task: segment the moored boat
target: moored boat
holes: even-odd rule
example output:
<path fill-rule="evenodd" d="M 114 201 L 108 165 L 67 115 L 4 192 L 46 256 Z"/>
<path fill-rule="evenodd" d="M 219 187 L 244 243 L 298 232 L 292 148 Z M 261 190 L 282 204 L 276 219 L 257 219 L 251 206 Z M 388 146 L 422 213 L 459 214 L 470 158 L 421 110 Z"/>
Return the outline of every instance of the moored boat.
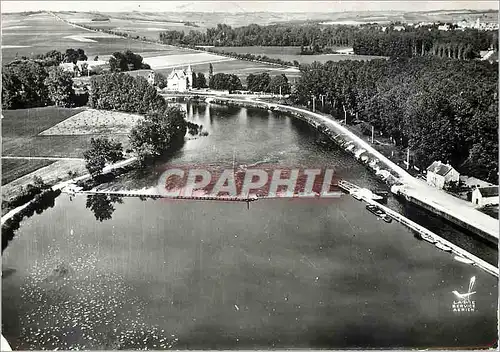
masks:
<path fill-rule="evenodd" d="M 451 248 L 441 243 L 436 243 L 435 246 L 440 249 L 447 252 L 451 252 L 452 251 Z"/>

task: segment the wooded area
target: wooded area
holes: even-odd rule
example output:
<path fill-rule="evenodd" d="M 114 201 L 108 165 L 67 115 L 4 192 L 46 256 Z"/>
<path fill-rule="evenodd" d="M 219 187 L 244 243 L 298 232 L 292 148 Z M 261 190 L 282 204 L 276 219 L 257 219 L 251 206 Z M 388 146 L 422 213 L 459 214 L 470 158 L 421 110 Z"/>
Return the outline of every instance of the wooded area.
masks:
<path fill-rule="evenodd" d="M 302 75 L 296 87 L 295 102 L 307 105 L 313 95 L 317 102 L 325 99 L 325 110 L 344 119 L 344 109 L 351 118 L 357 114 L 358 118 L 371 124 L 377 130 L 392 138 L 397 145 L 410 148 L 415 157 L 414 163 L 419 167 L 426 167 L 434 160 L 449 162 L 462 172 L 496 183 L 498 176 L 498 65 L 485 62 L 418 57 L 409 59 L 328 62 L 324 64 L 317 63 L 301 66 Z"/>

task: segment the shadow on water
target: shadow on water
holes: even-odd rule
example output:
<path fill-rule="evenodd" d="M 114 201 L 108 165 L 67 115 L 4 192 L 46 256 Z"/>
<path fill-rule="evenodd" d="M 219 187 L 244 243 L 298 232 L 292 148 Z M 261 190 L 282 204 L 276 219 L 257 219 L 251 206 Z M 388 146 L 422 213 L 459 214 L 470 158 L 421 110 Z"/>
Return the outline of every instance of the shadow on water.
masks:
<path fill-rule="evenodd" d="M 16 231 L 20 228 L 20 224 L 25 217 L 28 218 L 35 214 L 40 214 L 48 208 L 53 208 L 55 204 L 55 199 L 61 194 L 61 190 L 56 190 L 48 189 L 37 195 L 34 198 L 26 207 L 7 220 L 5 222 L 2 226 L 2 253 L 7 247 L 9 242 L 14 238 Z"/>
<path fill-rule="evenodd" d="M 114 195 L 98 194 L 93 195 L 87 195 L 86 208 L 92 211 L 96 219 L 101 222 L 105 220 L 110 220 L 115 209 L 113 205 L 115 203 L 122 204 L 123 200 L 121 196 Z"/>

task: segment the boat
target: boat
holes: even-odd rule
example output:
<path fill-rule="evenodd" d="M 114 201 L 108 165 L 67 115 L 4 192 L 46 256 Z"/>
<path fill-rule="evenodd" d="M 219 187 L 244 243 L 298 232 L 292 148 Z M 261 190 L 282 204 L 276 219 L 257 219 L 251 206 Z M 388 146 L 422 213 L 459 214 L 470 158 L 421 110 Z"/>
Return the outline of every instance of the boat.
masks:
<path fill-rule="evenodd" d="M 387 223 L 391 223 L 392 221 L 392 217 L 390 215 L 386 214 L 385 213 L 383 217 L 382 215 L 382 219 Z"/>
<path fill-rule="evenodd" d="M 436 243 L 435 246 L 440 249 L 447 252 L 451 252 L 452 251 L 451 248 L 441 243 Z"/>
<path fill-rule="evenodd" d="M 422 235 L 421 233 L 421 238 L 426 241 L 433 244 L 437 243 L 437 240 L 432 236 L 428 234 L 424 233 Z"/>
<path fill-rule="evenodd" d="M 387 223 L 391 223 L 392 221 L 392 217 L 381 209 L 375 205 L 371 204 L 367 204 L 365 208 L 380 218 Z"/>
<path fill-rule="evenodd" d="M 463 257 L 461 256 L 455 256 L 454 259 L 460 262 L 467 264 L 474 264 L 474 261 L 471 260 Z"/>
<path fill-rule="evenodd" d="M 356 191 L 353 191 L 349 194 L 351 194 L 353 198 L 359 201 L 363 200 L 362 199 L 361 195 Z"/>

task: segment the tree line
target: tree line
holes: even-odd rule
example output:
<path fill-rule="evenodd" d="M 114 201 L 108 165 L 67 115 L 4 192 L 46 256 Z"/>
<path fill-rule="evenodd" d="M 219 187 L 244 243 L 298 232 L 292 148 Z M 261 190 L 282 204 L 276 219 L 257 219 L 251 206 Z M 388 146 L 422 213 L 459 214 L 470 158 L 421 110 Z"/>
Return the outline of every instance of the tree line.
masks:
<path fill-rule="evenodd" d="M 476 29 L 467 29 L 463 31 L 441 31 L 436 29 L 422 28 L 415 29 L 411 27 L 404 31 L 374 31 L 362 28 L 354 35 L 353 49 L 355 54 L 397 57 L 411 57 L 432 55 L 435 56 L 459 59 L 471 59 L 479 57 L 480 51 L 489 49 L 491 47 L 498 50 L 498 32 L 494 31 L 480 31 Z"/>
<path fill-rule="evenodd" d="M 160 41 L 167 44 L 204 45 L 225 46 L 293 46 L 310 45 L 316 42 L 322 46 L 345 46 L 352 45 L 352 35 L 356 28 L 352 26 L 322 26 L 318 24 L 299 25 L 293 24 L 275 24 L 266 26 L 262 26 L 255 24 L 234 28 L 225 24 L 218 24 L 213 28 L 209 28 L 204 32 L 192 30 L 187 34 L 181 31 L 172 30 L 159 33 Z"/>
<path fill-rule="evenodd" d="M 349 116 L 348 121 L 356 116 L 393 140 L 395 144 L 405 148 L 409 147 L 414 158 L 411 162 L 422 169 L 435 160 L 449 162 L 460 171 L 495 183 L 498 178 L 498 67 L 487 62 L 451 60 L 428 57 L 416 57 L 385 60 L 328 62 L 324 64 L 317 63 L 301 66 L 302 74 L 296 86 L 295 102 L 307 105 L 314 96 L 318 105 L 322 98 L 325 102 L 324 110 L 338 117 Z"/>
<path fill-rule="evenodd" d="M 291 24 L 276 24 L 265 26 L 260 26 L 255 24 L 234 28 L 224 24 L 219 24 L 213 28 L 209 28 L 204 32 L 191 30 L 188 34 L 181 31 L 172 30 L 159 33 L 160 41 L 167 44 L 178 45 L 249 46 L 301 46 L 303 54 L 330 52 L 332 46 L 353 46 L 355 54 L 400 57 L 408 57 L 428 55 L 444 56 L 465 59 L 477 57 L 480 50 L 487 50 L 490 46 L 498 50 L 498 31 L 482 31 L 475 29 L 441 31 L 433 26 L 425 26 L 417 28 L 407 26 L 404 31 L 396 31 L 391 25 L 383 31 L 381 26 L 376 24 L 367 24 L 360 26 L 326 26 L 318 24 L 297 25 Z"/>

